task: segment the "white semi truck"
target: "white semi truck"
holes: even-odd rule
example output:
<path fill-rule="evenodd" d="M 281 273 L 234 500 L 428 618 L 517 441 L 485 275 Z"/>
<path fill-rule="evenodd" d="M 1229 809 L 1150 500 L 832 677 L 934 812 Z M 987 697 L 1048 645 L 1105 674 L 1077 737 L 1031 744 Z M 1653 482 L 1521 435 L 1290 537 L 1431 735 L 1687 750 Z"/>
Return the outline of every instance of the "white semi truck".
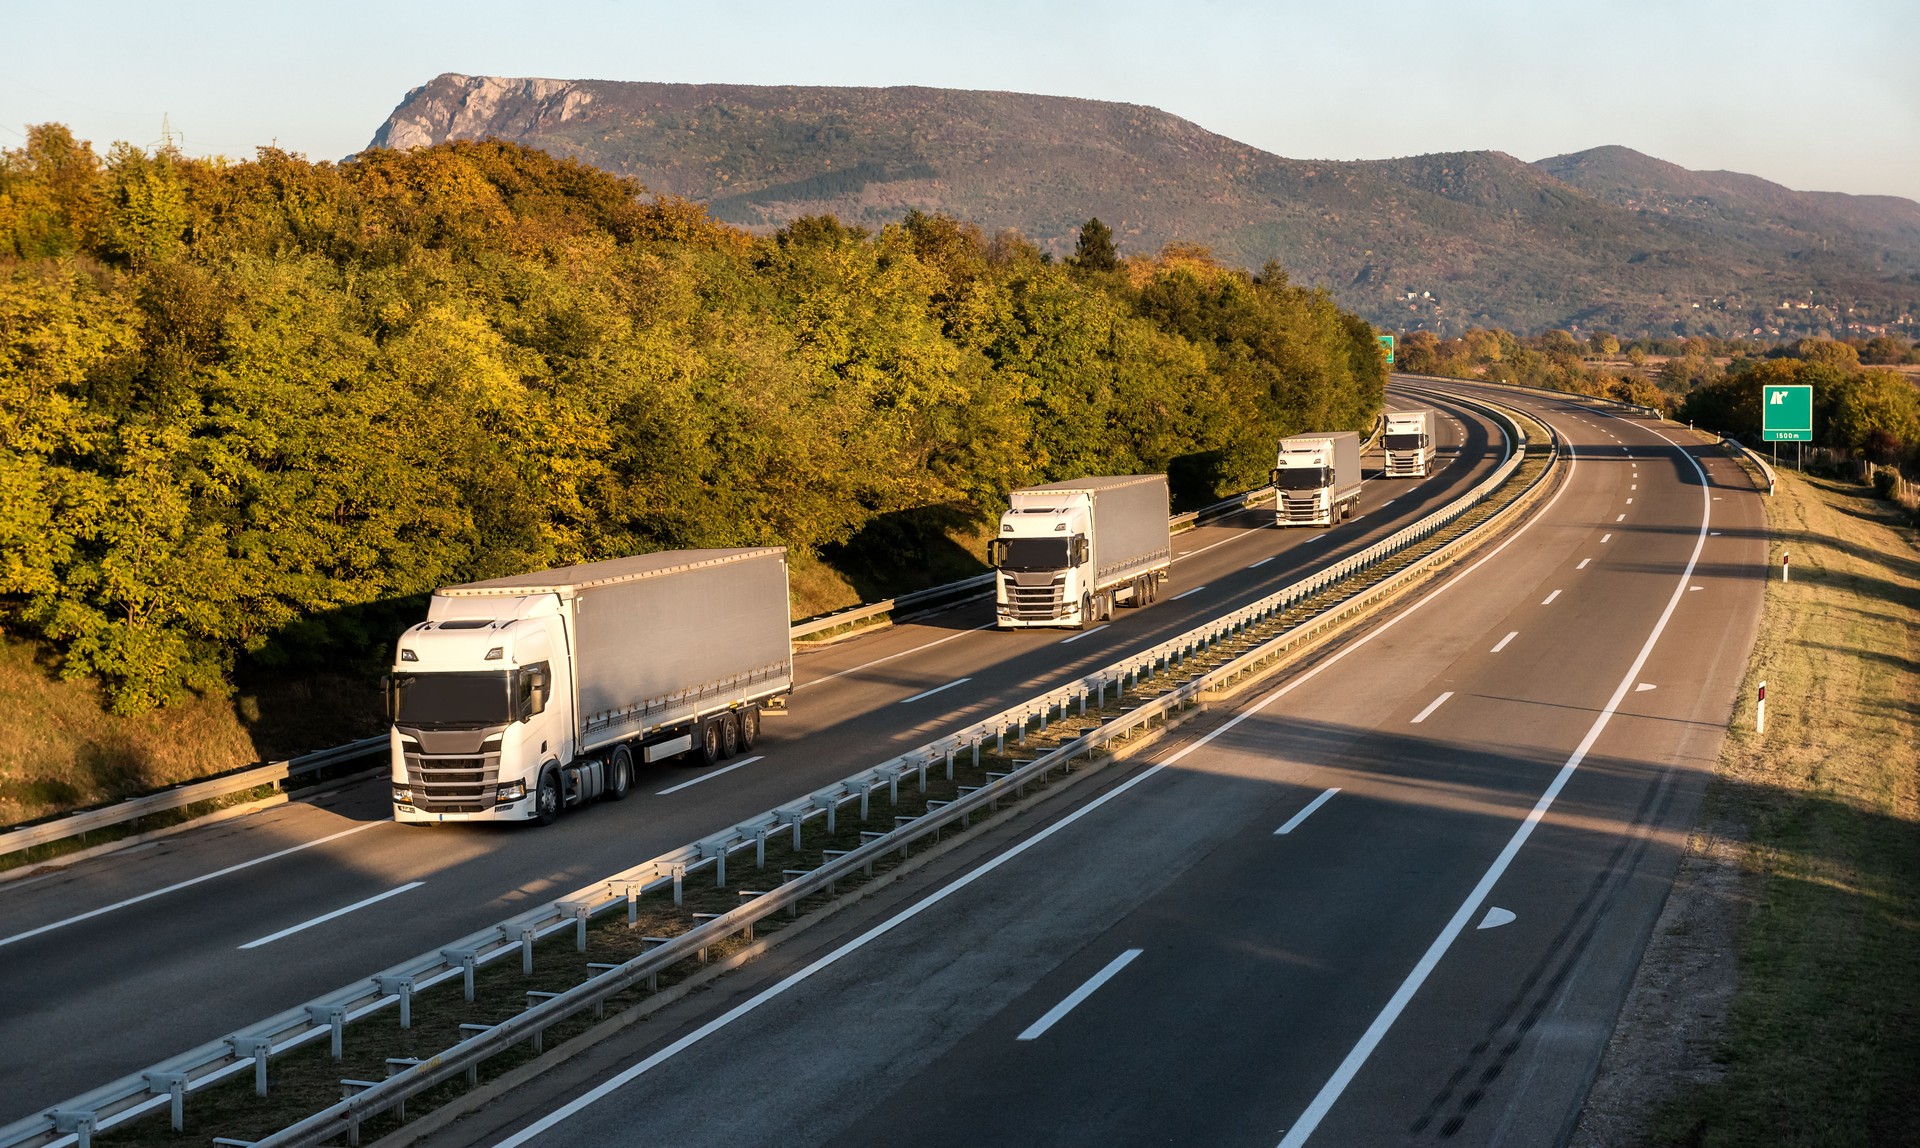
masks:
<path fill-rule="evenodd" d="M 1155 600 L 1169 573 L 1172 558 L 1167 477 L 1163 474 L 1088 477 L 1013 491 L 987 558 L 996 571 L 996 621 L 1001 629 L 1032 627 L 1083 627 L 1110 617 L 1116 603 L 1141 606 Z"/>
<path fill-rule="evenodd" d="M 1390 478 L 1424 478 L 1429 475 L 1435 454 L 1435 413 L 1430 409 L 1386 412 L 1383 434 L 1383 446 L 1385 457 L 1384 476 Z"/>
<path fill-rule="evenodd" d="M 442 588 L 431 597 L 427 619 L 401 634 L 387 685 L 393 813 L 402 822 L 554 820 L 563 808 L 628 795 L 636 764 L 689 753 L 708 764 L 755 745 L 762 709 L 782 709 L 792 688 L 787 565 L 783 548 L 671 550 Z"/>
<path fill-rule="evenodd" d="M 1352 515 L 1361 495 L 1360 444 L 1358 433 L 1347 431 L 1289 437 L 1280 441 L 1272 481 L 1276 491 L 1276 524 L 1280 526 L 1305 525 L 1329 526 Z"/>

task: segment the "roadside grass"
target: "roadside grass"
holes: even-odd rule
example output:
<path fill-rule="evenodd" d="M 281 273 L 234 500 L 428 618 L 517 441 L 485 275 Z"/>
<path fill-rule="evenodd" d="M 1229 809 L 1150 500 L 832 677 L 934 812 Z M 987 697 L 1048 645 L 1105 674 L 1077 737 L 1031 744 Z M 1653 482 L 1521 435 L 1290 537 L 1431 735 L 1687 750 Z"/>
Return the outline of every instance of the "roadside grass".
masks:
<path fill-rule="evenodd" d="M 1703 823 L 1717 819 L 1742 831 L 1748 905 L 1739 926 L 1737 987 L 1714 1055 L 1722 1071 L 1716 1081 L 1686 1085 L 1656 1111 L 1651 1139 L 1661 1145 L 1920 1145 L 1920 808 L 1917 785 L 1920 689 L 1920 554 L 1897 512 L 1859 487 L 1782 473 L 1777 496 L 1767 502 L 1771 544 L 1769 582 L 1761 628 Z M 1754 690 L 1763 679 L 1768 689 L 1767 732 L 1754 733 Z M 1778 581 L 1781 550 L 1791 551 L 1791 582 Z"/>

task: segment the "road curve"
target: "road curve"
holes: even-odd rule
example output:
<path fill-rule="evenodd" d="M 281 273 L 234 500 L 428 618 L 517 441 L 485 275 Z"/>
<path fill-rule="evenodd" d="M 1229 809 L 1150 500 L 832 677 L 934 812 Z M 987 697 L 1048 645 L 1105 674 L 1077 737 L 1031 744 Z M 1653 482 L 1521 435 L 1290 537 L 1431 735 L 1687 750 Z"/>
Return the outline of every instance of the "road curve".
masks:
<path fill-rule="evenodd" d="M 739 821 L 1038 692 L 1070 675 L 1109 663 L 1255 598 L 1371 543 L 1463 491 L 1490 471 L 1504 448 L 1497 426 L 1466 407 L 1443 406 L 1441 466 L 1428 481 L 1369 482 L 1356 520 L 1332 530 L 1272 530 L 1258 511 L 1180 535 L 1169 598 L 1144 611 L 1125 610 L 1098 632 L 988 632 L 991 608 L 977 603 L 800 656 L 792 715 L 770 720 L 757 757 L 731 770 L 700 771 L 671 764 L 644 767 L 625 805 L 592 807 L 546 831 L 494 826 L 405 827 L 389 823 L 385 784 L 364 785 L 0 885 L 0 1070 L 1 1124 L 249 1024 L 600 877 Z"/>
<path fill-rule="evenodd" d="M 833 929 L 813 929 L 774 956 L 447 1128 L 434 1145 L 1161 1143 L 1238 1145 L 1547 1144 L 1560 1142 L 1579 1107 L 1698 808 L 1754 637 L 1766 573 L 1764 518 L 1751 484 L 1734 463 L 1676 429 L 1559 397 L 1500 395 L 1558 426 L 1573 448 L 1566 482 L 1532 522 L 1345 646 L 1046 814 L 1020 821 L 878 896 Z"/>

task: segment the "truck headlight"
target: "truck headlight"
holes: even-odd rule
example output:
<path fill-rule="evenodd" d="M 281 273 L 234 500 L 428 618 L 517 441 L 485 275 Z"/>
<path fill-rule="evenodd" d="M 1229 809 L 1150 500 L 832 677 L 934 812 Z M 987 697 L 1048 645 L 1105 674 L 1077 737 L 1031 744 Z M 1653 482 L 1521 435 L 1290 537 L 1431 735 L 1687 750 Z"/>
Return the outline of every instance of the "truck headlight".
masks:
<path fill-rule="evenodd" d="M 496 802 L 505 803 L 520 800 L 526 796 L 526 787 L 524 781 L 516 781 L 500 785 L 496 792 Z"/>
<path fill-rule="evenodd" d="M 412 798 L 410 787 L 395 786 L 392 791 L 393 801 L 397 804 L 411 804 Z"/>

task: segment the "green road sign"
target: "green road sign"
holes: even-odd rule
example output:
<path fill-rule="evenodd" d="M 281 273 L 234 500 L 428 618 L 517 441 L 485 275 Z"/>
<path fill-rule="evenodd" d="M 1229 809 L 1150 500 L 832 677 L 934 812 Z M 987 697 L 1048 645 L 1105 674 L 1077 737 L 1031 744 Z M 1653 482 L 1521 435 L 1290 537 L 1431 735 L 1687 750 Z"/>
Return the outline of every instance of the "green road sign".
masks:
<path fill-rule="evenodd" d="M 1812 409 L 1811 385 L 1763 385 L 1763 419 L 1762 440 L 1769 442 L 1810 442 L 1812 438 Z"/>
<path fill-rule="evenodd" d="M 1394 335 L 1381 335 L 1377 337 L 1385 354 L 1385 361 L 1388 366 L 1394 365 L 1395 339 Z"/>

